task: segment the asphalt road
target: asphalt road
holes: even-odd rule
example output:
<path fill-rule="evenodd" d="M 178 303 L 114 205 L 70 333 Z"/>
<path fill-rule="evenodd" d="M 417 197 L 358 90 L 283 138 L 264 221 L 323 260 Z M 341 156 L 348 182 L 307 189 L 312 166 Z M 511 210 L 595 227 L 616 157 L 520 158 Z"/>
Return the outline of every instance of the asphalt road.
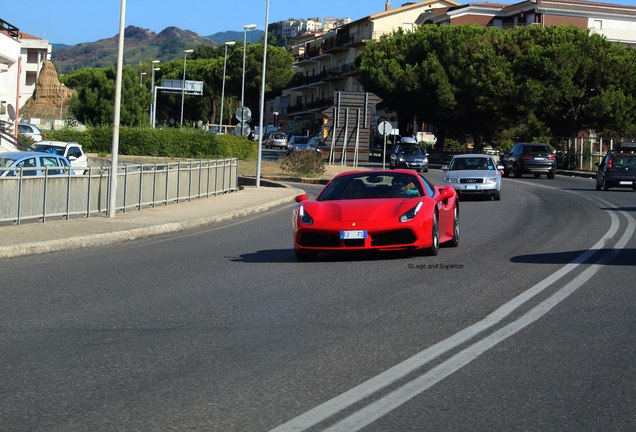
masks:
<path fill-rule="evenodd" d="M 577 178 L 537 179 L 506 179 L 502 201 L 461 201 L 462 242 L 458 248 L 443 248 L 437 257 L 397 254 L 326 257 L 318 262 L 297 263 L 291 250 L 290 207 L 220 226 L 116 246 L 0 261 L 0 431 L 289 431 L 293 430 L 370 431 L 579 431 L 583 430 L 630 431 L 636 428 L 636 293 L 634 289 L 636 193 L 629 190 L 595 191 L 593 180 Z M 440 173 L 432 170 L 428 177 L 439 183 Z M 313 195 L 319 188 L 303 185 Z"/>

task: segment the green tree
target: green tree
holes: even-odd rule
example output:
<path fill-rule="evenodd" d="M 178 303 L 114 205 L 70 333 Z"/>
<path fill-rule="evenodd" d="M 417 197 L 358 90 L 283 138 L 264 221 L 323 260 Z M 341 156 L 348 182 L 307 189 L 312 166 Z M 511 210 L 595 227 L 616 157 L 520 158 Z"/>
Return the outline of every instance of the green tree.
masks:
<path fill-rule="evenodd" d="M 115 67 L 104 69 L 95 68 L 81 69 L 65 76 L 64 81 L 68 86 L 77 91 L 70 102 L 70 109 L 73 114 L 81 123 L 95 125 L 103 125 L 112 124 L 114 118 L 115 78 L 116 74 Z M 122 74 L 122 88 L 120 121 L 122 125 L 133 126 L 149 124 L 149 108 L 151 97 L 148 89 L 140 84 L 138 72 L 130 67 L 124 67 Z"/>

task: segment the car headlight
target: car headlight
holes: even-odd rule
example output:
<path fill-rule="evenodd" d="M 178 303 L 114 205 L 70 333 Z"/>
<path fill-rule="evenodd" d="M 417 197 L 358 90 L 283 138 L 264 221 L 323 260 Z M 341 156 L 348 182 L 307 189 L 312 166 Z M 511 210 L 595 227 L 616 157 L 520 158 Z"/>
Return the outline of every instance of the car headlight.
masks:
<path fill-rule="evenodd" d="M 399 160 L 401 162 L 405 162 L 405 159 L 402 157 L 400 157 Z"/>
<path fill-rule="evenodd" d="M 457 184 L 459 183 L 459 179 L 457 178 L 446 178 L 445 176 L 444 181 L 445 183 L 452 184 Z"/>
<path fill-rule="evenodd" d="M 485 183 L 492 184 L 497 182 L 497 179 L 493 177 L 488 177 L 490 178 L 485 178 Z"/>
<path fill-rule="evenodd" d="M 423 204 L 421 200 L 417 205 L 409 210 L 403 214 L 399 217 L 400 222 L 406 222 L 411 220 L 415 218 Z"/>
<path fill-rule="evenodd" d="M 299 218 L 301 222 L 307 225 L 312 225 L 313 223 L 313 219 L 305 210 L 303 205 L 300 205 L 298 210 Z"/>

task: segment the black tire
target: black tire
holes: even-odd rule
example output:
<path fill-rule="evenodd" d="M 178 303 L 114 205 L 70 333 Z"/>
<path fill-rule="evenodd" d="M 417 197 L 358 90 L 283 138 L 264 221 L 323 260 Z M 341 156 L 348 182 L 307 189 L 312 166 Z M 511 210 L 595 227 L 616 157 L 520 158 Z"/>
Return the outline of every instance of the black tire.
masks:
<path fill-rule="evenodd" d="M 514 166 L 514 177 L 516 178 L 520 178 L 522 175 L 521 171 L 516 163 Z"/>
<path fill-rule="evenodd" d="M 496 201 L 500 201 L 501 199 L 501 191 L 497 191 L 494 196 L 494 200 Z"/>
<path fill-rule="evenodd" d="M 554 179 L 555 177 L 555 172 L 551 171 L 549 173 L 548 171 L 547 178 L 550 179 Z"/>
<path fill-rule="evenodd" d="M 449 241 L 447 243 L 448 246 L 452 247 L 456 247 L 459 245 L 460 235 L 460 226 L 459 211 L 457 207 L 455 207 L 454 214 L 454 227 L 453 238 Z"/>
<path fill-rule="evenodd" d="M 505 178 L 509 177 L 509 173 L 510 174 L 508 170 L 504 168 L 503 172 L 502 176 L 503 174 L 503 177 L 507 177 Z"/>
<path fill-rule="evenodd" d="M 602 189 L 602 185 L 597 182 L 596 186 L 596 190 L 599 191 Z"/>
<path fill-rule="evenodd" d="M 439 239 L 439 229 L 438 216 L 437 212 L 434 212 L 434 215 L 432 227 L 432 244 L 427 250 L 427 254 L 431 256 L 437 256 L 439 251 L 440 246 Z"/>
<path fill-rule="evenodd" d="M 604 178 L 603 181 L 603 189 L 604 191 L 608 191 L 610 188 L 609 184 L 606 178 Z"/>

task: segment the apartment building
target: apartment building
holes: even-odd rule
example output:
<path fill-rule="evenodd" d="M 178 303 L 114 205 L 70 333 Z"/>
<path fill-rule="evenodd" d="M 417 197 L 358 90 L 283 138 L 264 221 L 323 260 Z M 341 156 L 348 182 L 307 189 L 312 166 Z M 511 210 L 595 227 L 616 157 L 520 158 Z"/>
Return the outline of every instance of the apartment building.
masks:
<path fill-rule="evenodd" d="M 488 2 L 474 3 L 452 7 L 447 10 L 430 11 L 424 14 L 416 20 L 417 25 L 433 24 L 440 25 L 452 25 L 475 24 L 505 28 L 526 25 L 550 26 L 555 25 L 572 25 L 606 37 L 607 40 L 632 46 L 636 46 L 636 7 L 632 6 L 577 0 L 527 0 L 522 2 L 511 4 L 492 3 Z"/>
<path fill-rule="evenodd" d="M 389 34 L 399 29 L 413 30 L 420 15 L 430 10 L 445 9 L 460 5 L 452 0 L 430 0 L 426 1 L 405 3 L 398 7 L 392 7 L 391 2 L 386 0 L 384 11 L 350 22 L 331 30 L 300 41 L 292 48 L 292 53 L 295 57 L 294 69 L 298 72 L 291 85 L 271 107 L 271 111 L 279 112 L 282 121 L 297 133 L 314 133 L 319 131 L 323 121 L 323 110 L 333 105 L 336 92 L 364 92 L 363 88 L 357 79 L 355 60 L 357 54 L 364 46 L 367 41 L 379 39 L 383 35 Z"/>
<path fill-rule="evenodd" d="M 15 26 L 0 19 L 0 122 L 14 122 L 17 113 L 32 96 L 45 60 L 50 60 L 52 48 L 48 41 L 22 32 Z"/>

